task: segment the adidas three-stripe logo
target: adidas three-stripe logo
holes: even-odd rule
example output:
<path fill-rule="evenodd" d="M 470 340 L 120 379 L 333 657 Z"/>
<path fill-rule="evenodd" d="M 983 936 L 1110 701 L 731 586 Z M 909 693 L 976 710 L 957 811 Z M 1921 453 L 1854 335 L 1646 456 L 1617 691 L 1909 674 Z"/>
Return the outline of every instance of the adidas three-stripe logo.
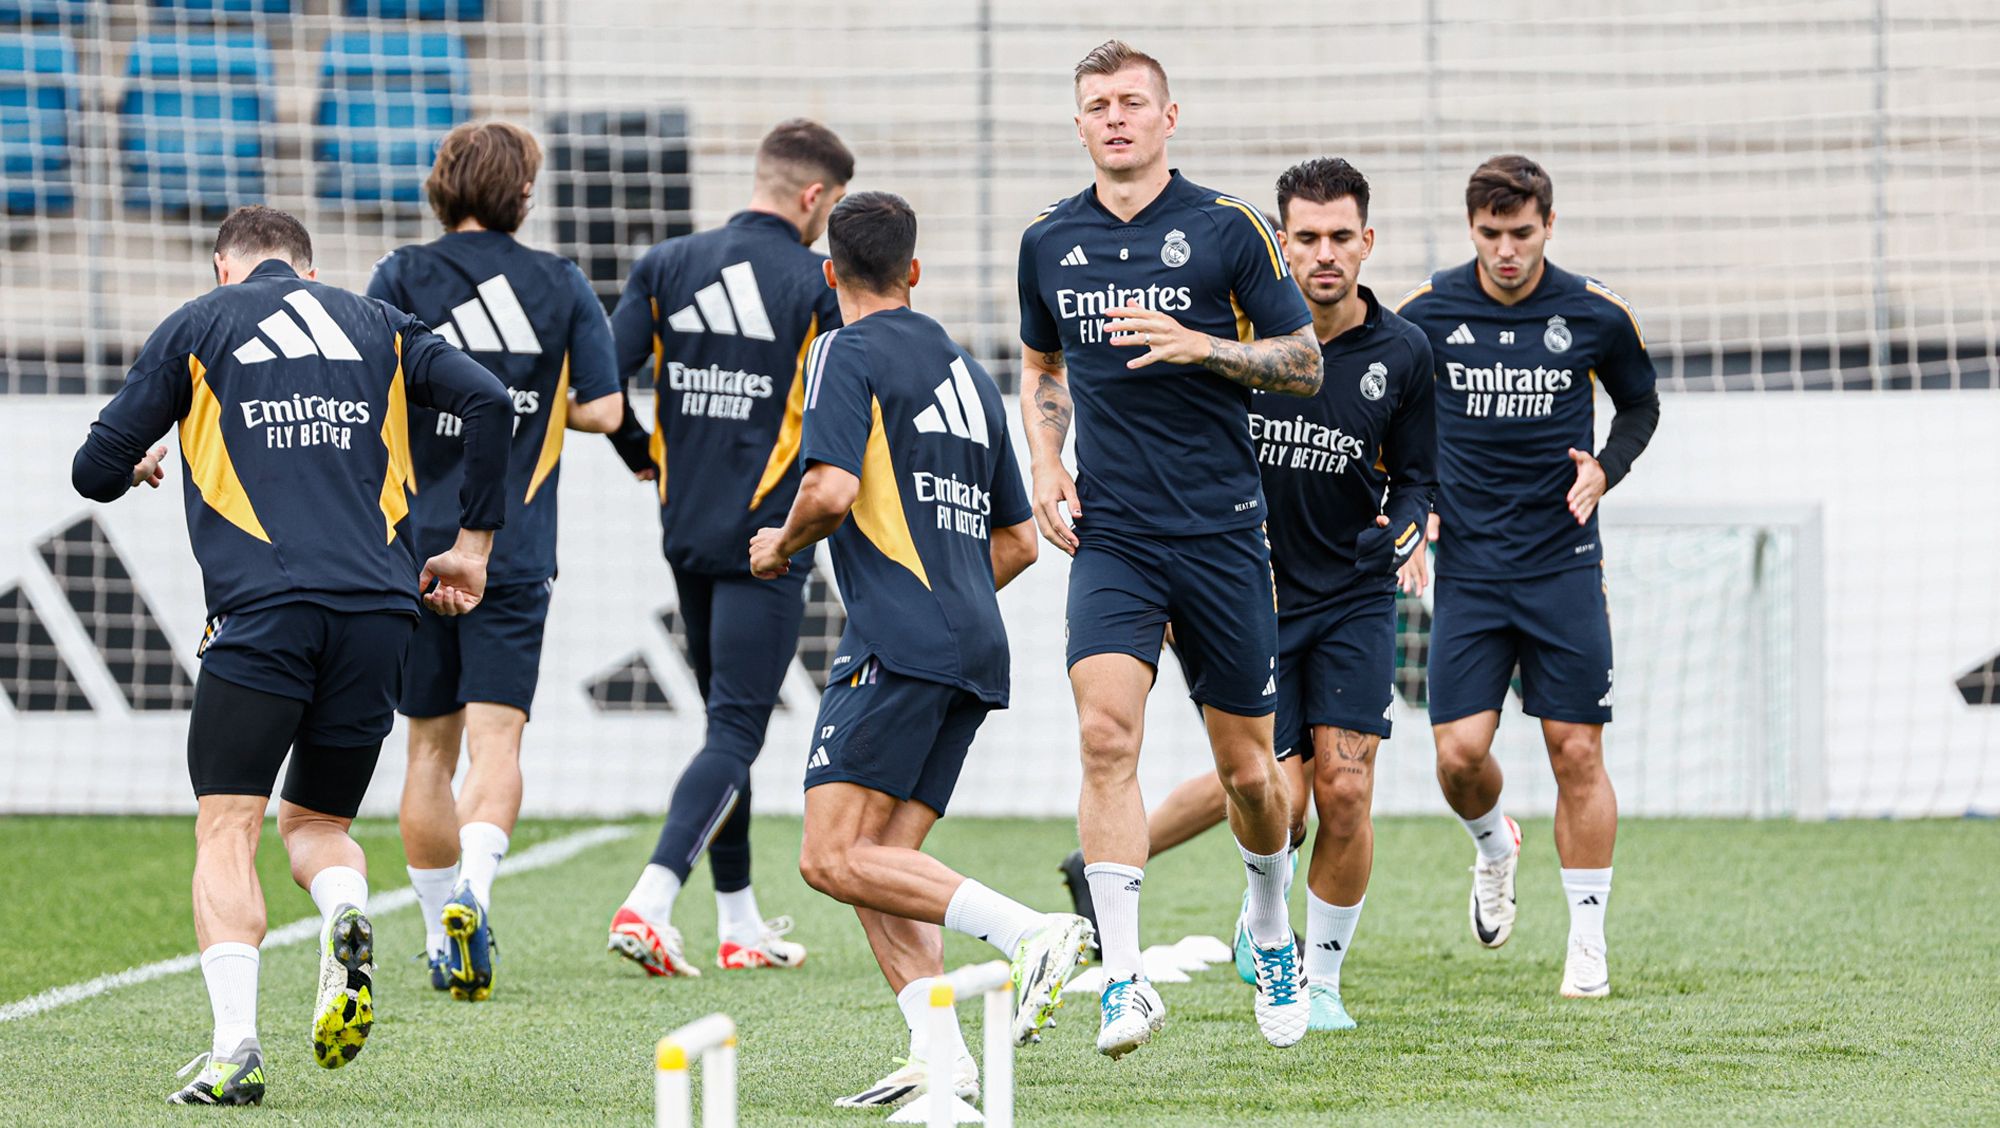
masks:
<path fill-rule="evenodd" d="M 937 402 L 925 408 L 915 416 L 914 423 L 920 433 L 948 433 L 983 446 L 990 446 L 987 422 L 978 393 L 962 356 L 953 360 L 950 365 L 951 377 L 935 386 L 934 393 Z"/>
<path fill-rule="evenodd" d="M 1080 245 L 1075 245 L 1060 261 L 1061 266 L 1073 266 L 1088 265 L 1088 259 Z"/>
<path fill-rule="evenodd" d="M 1461 323 L 1446 337 L 1446 343 L 1457 345 L 1469 345 L 1477 342 L 1467 324 Z"/>
<path fill-rule="evenodd" d="M 544 351 L 532 325 L 506 276 L 501 273 L 478 284 L 477 296 L 451 309 L 449 321 L 435 328 L 435 332 L 453 346 L 469 352 L 497 352 L 537 355 Z"/>
<path fill-rule="evenodd" d="M 679 333 L 711 332 L 722 335 L 740 335 L 756 340 L 775 341 L 775 331 L 769 319 L 752 266 L 745 260 L 722 269 L 721 280 L 696 291 L 694 303 L 677 310 L 668 317 L 668 325 Z"/>
<path fill-rule="evenodd" d="M 281 309 L 258 323 L 257 329 L 265 336 L 254 336 L 233 350 L 232 355 L 239 364 L 252 365 L 274 360 L 281 353 L 287 360 L 319 355 L 329 360 L 358 361 L 362 359 L 357 349 L 318 300 L 306 288 L 287 293 L 283 300 L 295 311 L 300 321 Z"/>

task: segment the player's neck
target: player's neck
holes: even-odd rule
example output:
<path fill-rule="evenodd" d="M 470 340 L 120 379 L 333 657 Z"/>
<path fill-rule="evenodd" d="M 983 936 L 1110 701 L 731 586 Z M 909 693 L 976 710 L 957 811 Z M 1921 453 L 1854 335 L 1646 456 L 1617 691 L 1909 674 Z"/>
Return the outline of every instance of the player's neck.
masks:
<path fill-rule="evenodd" d="M 451 233 L 482 232 L 486 230 L 477 218 L 467 217 L 449 229 Z"/>
<path fill-rule="evenodd" d="M 1347 295 L 1337 302 L 1324 305 L 1308 300 L 1317 339 L 1324 345 L 1363 323 L 1367 315 L 1367 301 L 1362 297 L 1358 283 L 1349 289 Z"/>
<path fill-rule="evenodd" d="M 775 216 L 789 223 L 796 231 L 803 232 L 807 215 L 795 207 L 788 206 L 761 194 L 754 194 L 746 207 L 747 211 Z"/>
<path fill-rule="evenodd" d="M 1487 297 L 1504 306 L 1513 306 L 1528 300 L 1537 291 L 1547 272 L 1547 261 L 1544 259 L 1537 263 L 1534 273 L 1519 286 L 1511 290 L 1499 288 L 1491 279 L 1483 266 L 1478 267 L 1476 271 L 1480 287 Z"/>
<path fill-rule="evenodd" d="M 1123 174 L 1114 174 L 1100 168 L 1096 172 L 1095 191 L 1100 204 L 1120 220 L 1129 221 L 1151 204 L 1166 188 L 1173 177 L 1164 157 L 1156 165 Z"/>
<path fill-rule="evenodd" d="M 906 289 L 887 294 L 857 289 L 841 289 L 837 294 L 842 314 L 843 323 L 850 325 L 872 314 L 910 307 L 910 291 Z"/>

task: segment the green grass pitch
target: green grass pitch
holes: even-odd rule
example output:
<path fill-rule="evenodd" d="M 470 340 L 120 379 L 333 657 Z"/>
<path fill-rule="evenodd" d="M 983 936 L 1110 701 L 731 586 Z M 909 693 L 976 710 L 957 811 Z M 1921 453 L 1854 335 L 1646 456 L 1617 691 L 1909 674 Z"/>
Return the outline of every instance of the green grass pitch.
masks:
<path fill-rule="evenodd" d="M 1359 1030 L 1314 1036 L 1288 1052 L 1265 1047 L 1251 1022 L 1249 992 L 1222 966 L 1163 989 L 1170 1023 L 1152 1045 L 1115 1064 L 1092 1053 L 1093 1000 L 1072 999 L 1043 1044 L 1019 1051 L 1018 1118 L 1024 1125 L 1434 1123 L 1996 1123 L 2000 1103 L 2000 824 L 1982 821 L 1824 824 L 1630 820 L 1622 827 L 1610 924 L 1613 998 L 1570 1002 L 1556 996 L 1566 924 L 1548 821 L 1529 821 L 1516 933 L 1500 952 L 1476 947 L 1466 925 L 1468 842 L 1448 819 L 1381 819 L 1375 878 L 1343 987 Z M 798 821 L 772 818 L 757 825 L 758 889 L 766 913 L 791 913 L 813 954 L 804 968 L 656 982 L 604 951 L 604 926 L 650 848 L 652 824 L 547 870 L 501 878 L 494 908 L 501 959 L 492 1002 L 459 1004 L 427 988 L 414 909 L 379 916 L 378 1024 L 363 1056 L 331 1074 L 312 1064 L 307 1034 L 314 956 L 304 944 L 265 955 L 260 1021 L 272 1086 L 263 1110 L 218 1114 L 273 1124 L 637 1124 L 651 1122 L 651 1046 L 669 1027 L 719 1009 L 741 1024 L 741 1096 L 746 1125 L 874 1125 L 880 1115 L 832 1110 L 829 1100 L 871 1082 L 905 1049 L 902 1025 L 850 912 L 805 888 L 795 874 Z M 0 818 L 0 1003 L 191 951 L 189 820 L 129 818 Z M 0 1026 L 0 1124 L 190 1123 L 219 1113 L 165 1107 L 175 1069 L 206 1046 L 211 1017 L 198 973 L 189 971 Z M 1063 821 L 945 821 L 932 843 L 938 856 L 1043 908 L 1065 905 L 1054 865 L 1075 839 Z M 1144 924 L 1149 943 L 1229 930 L 1241 876 L 1225 835 L 1213 832 L 1150 867 Z M 267 832 L 260 863 L 275 922 L 310 914 L 310 901 L 290 883 L 274 832 Z M 712 957 L 715 919 L 706 880 L 697 876 L 677 915 L 697 955 Z M 380 889 L 405 885 L 394 825 L 359 826 Z M 530 823 L 516 837 L 516 851 L 588 824 Z M 952 965 L 990 957 L 984 946 L 952 936 L 946 954 Z M 977 1044 L 977 1007 L 963 1007 L 969 1034 Z"/>

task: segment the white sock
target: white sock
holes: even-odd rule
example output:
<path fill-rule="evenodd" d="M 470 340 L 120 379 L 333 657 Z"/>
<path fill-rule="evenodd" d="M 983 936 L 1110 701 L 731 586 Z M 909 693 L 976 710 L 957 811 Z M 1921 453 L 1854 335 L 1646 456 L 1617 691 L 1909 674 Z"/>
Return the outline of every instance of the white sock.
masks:
<path fill-rule="evenodd" d="M 1474 819 L 1460 819 L 1473 839 L 1480 856 L 1488 861 L 1499 861 L 1511 855 L 1515 848 L 1511 835 L 1506 828 L 1505 815 L 1500 804 L 1496 802 L 1493 808 L 1484 815 Z"/>
<path fill-rule="evenodd" d="M 1349 948 L 1365 902 L 1365 896 L 1353 906 L 1336 906 L 1320 899 L 1308 889 L 1305 974 L 1309 983 L 1325 984 L 1337 993 L 1340 987 L 1340 969 Z"/>
<path fill-rule="evenodd" d="M 1107 981 L 1144 976 L 1140 952 L 1139 906 L 1144 875 L 1141 868 L 1116 863 L 1102 862 L 1085 865 L 1085 872 L 1098 920 L 1098 943 Z"/>
<path fill-rule="evenodd" d="M 933 1059 L 929 1053 L 931 1013 L 930 991 L 936 980 L 926 977 L 910 981 L 896 998 L 910 1032 L 909 1056 L 913 1059 L 934 1062 L 941 1068 L 950 1068 L 960 1057 L 969 1056 L 962 1032 L 956 1021 L 955 1013 L 951 1031 L 953 1045 L 946 1047 L 946 1052 Z"/>
<path fill-rule="evenodd" d="M 1260 947 L 1277 947 L 1288 941 L 1291 935 L 1285 894 L 1289 883 L 1290 865 L 1289 848 L 1267 855 L 1254 852 L 1238 842 L 1239 851 L 1245 865 L 1250 896 L 1249 905 L 1249 929 L 1253 942 Z"/>
<path fill-rule="evenodd" d="M 417 897 L 425 927 L 426 949 L 432 953 L 442 952 L 446 946 L 441 913 L 459 879 L 459 867 L 455 864 L 449 867 L 434 869 L 406 868 L 414 892 Z"/>
<path fill-rule="evenodd" d="M 462 826 L 460 832 L 461 853 L 460 868 L 462 879 L 468 883 L 482 908 L 490 906 L 492 887 L 499 867 L 509 848 L 509 835 L 497 825 L 487 822 L 469 822 Z"/>
<path fill-rule="evenodd" d="M 1045 915 L 967 878 L 956 890 L 947 906 L 944 923 L 945 927 L 991 944 L 1006 958 L 1012 959 L 1021 940 L 1043 925 Z"/>
<path fill-rule="evenodd" d="M 214 1025 L 211 1052 L 216 1059 L 231 1053 L 244 1041 L 257 1039 L 256 1016 L 260 952 L 256 946 L 238 942 L 220 942 L 202 950 L 200 962 L 211 1003 Z"/>
<path fill-rule="evenodd" d="M 674 905 L 682 886 L 681 880 L 667 867 L 654 863 L 649 863 L 623 904 L 651 923 L 664 924 L 670 921 Z"/>
<path fill-rule="evenodd" d="M 320 871 L 311 881 L 309 893 L 322 915 L 323 926 L 330 921 L 340 908 L 347 905 L 365 909 L 368 893 L 367 878 L 359 871 L 347 866 L 332 866 Z"/>
<path fill-rule="evenodd" d="M 1613 871 L 1611 866 L 1599 869 L 1561 869 L 1561 880 L 1570 908 L 1570 922 L 1569 939 L 1571 943 L 1581 940 L 1601 950 L 1606 948 L 1604 929 L 1606 912 L 1610 895 Z"/>
<path fill-rule="evenodd" d="M 743 947 L 753 947 L 762 941 L 763 921 L 752 887 L 747 886 L 740 890 L 730 892 L 716 891 L 719 939 L 721 943 L 733 943 Z"/>

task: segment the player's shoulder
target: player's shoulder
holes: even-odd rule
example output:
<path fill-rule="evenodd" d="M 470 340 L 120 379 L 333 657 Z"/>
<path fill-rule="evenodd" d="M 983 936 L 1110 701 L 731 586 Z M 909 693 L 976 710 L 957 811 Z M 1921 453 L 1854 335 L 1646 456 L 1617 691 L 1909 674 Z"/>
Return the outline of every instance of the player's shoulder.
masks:
<path fill-rule="evenodd" d="M 1023 231 L 1022 240 L 1024 249 L 1034 248 L 1050 231 L 1064 226 L 1078 219 L 1085 212 L 1082 204 L 1083 192 L 1064 197 L 1036 210 L 1029 218 Z"/>
<path fill-rule="evenodd" d="M 1588 275 L 1561 270 L 1553 264 L 1548 265 L 1550 274 L 1561 281 L 1562 311 L 1566 316 L 1582 316 L 1594 320 L 1612 332 L 1628 329 L 1643 345 L 1644 339 L 1636 310 L 1629 301 L 1598 279 Z"/>
<path fill-rule="evenodd" d="M 1438 270 L 1404 294 L 1393 304 L 1392 311 L 1406 320 L 1413 321 L 1434 311 L 1463 300 L 1468 296 L 1468 285 L 1476 290 L 1476 282 L 1470 275 L 1477 264 L 1470 262 Z"/>
<path fill-rule="evenodd" d="M 1407 351 L 1412 361 L 1428 360 L 1432 353 L 1428 337 L 1416 323 L 1395 310 L 1385 306 L 1381 311 L 1381 329 L 1387 339 L 1394 342 Z"/>
<path fill-rule="evenodd" d="M 1267 242 L 1275 246 L 1276 234 L 1263 209 L 1244 198 L 1184 180 L 1179 183 L 1185 206 L 1205 216 L 1216 230 L 1226 235 L 1255 242 L 1260 246 Z"/>

